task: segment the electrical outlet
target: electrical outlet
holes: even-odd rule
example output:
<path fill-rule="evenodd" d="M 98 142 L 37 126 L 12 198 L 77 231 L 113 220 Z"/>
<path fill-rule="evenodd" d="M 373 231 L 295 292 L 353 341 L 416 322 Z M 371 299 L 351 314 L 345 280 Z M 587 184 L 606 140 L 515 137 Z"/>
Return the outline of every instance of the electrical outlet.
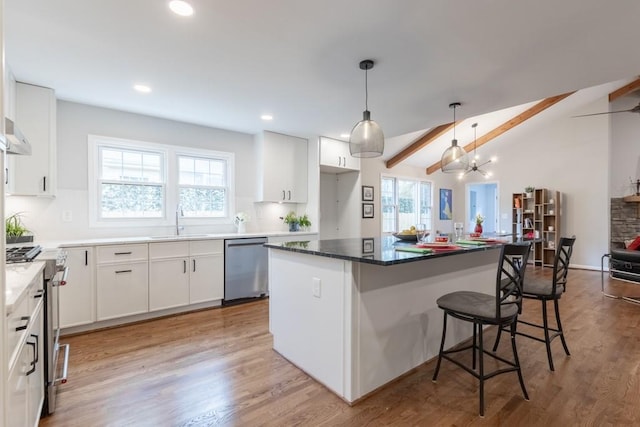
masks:
<path fill-rule="evenodd" d="M 321 280 L 318 278 L 313 277 L 315 278 L 312 278 L 312 292 L 314 297 L 319 298 L 321 297 Z"/>
<path fill-rule="evenodd" d="M 68 210 L 64 210 L 62 213 L 62 221 L 65 222 L 72 222 L 72 211 Z"/>

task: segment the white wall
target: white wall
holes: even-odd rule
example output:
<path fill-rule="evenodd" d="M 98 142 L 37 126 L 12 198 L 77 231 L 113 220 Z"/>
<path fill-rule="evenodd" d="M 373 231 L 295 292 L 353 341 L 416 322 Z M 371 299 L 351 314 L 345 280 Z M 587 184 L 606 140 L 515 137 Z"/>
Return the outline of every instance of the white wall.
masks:
<path fill-rule="evenodd" d="M 611 122 L 611 135 L 610 184 L 610 197 L 621 197 L 634 194 L 636 187 L 630 183 L 631 180 L 635 181 L 640 178 L 640 114 L 624 112 L 609 115 Z M 637 106 L 640 101 L 640 91 L 618 99 L 611 104 L 611 111 L 626 110 Z"/>
<path fill-rule="evenodd" d="M 279 218 L 289 210 L 310 211 L 312 222 L 317 210 L 317 196 L 310 192 L 310 202 L 306 207 L 293 204 L 254 203 L 255 189 L 255 158 L 253 144 L 253 135 L 195 125 L 103 108 L 58 100 L 57 112 L 58 192 L 56 198 L 17 197 L 13 196 L 7 198 L 7 213 L 24 212 L 23 218 L 26 225 L 40 241 L 54 241 L 117 236 L 143 236 L 169 234 L 174 232 L 173 227 L 119 228 L 90 228 L 88 220 L 87 135 L 94 134 L 126 139 L 225 151 L 235 153 L 235 212 L 246 211 L 251 218 L 246 231 L 288 230 Z M 235 227 L 231 223 L 224 225 L 186 227 L 185 233 L 220 232 L 235 232 Z M 309 181 L 310 188 L 317 188 L 317 169 L 310 162 Z M 310 139 L 309 160 L 317 163 L 317 143 Z M 71 211 L 73 220 L 69 222 L 62 222 L 62 211 Z"/>

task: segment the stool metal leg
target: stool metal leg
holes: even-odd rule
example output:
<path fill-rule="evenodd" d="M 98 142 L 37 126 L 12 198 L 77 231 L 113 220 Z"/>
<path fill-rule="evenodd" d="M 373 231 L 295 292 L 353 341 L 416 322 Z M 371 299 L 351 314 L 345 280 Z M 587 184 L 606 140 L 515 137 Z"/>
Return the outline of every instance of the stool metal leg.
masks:
<path fill-rule="evenodd" d="M 556 316 L 557 327 L 560 338 L 565 351 L 566 355 L 570 356 L 570 354 L 564 335 L 563 329 L 560 318 L 559 309 L 559 303 L 558 299 L 554 299 L 555 316 Z"/>
<path fill-rule="evenodd" d="M 484 383 L 485 379 L 484 374 L 484 369 L 483 356 L 484 352 L 483 345 L 483 337 L 482 324 L 474 324 L 474 333 L 477 326 L 479 330 L 478 337 L 478 348 L 479 378 L 480 408 L 479 407 L 480 416 L 484 418 Z M 474 347 L 474 355 L 476 349 Z"/>
<path fill-rule="evenodd" d="M 524 396 L 525 400 L 529 401 L 529 397 L 525 386 L 520 365 L 515 338 L 516 338 L 516 332 L 517 322 L 513 322 L 510 329 L 511 341 L 514 358 L 514 362 L 517 368 L 517 372 L 522 391 Z"/>
<path fill-rule="evenodd" d="M 447 315 L 446 310 L 444 313 L 443 330 L 440 348 L 436 367 L 432 380 L 434 382 L 438 381 L 437 380 L 442 359 L 442 356 L 445 342 L 446 334 L 447 319 Z"/>
<path fill-rule="evenodd" d="M 551 347 L 547 314 L 547 301 L 543 298 L 542 303 L 543 327 L 545 339 L 545 342 L 550 370 L 554 372 L 554 367 L 552 358 Z"/>

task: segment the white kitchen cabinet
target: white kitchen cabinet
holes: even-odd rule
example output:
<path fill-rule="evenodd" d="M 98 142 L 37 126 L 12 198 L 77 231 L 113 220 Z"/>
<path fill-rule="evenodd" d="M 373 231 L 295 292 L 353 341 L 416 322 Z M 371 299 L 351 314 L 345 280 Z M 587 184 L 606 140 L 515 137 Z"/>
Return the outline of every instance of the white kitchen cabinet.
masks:
<path fill-rule="evenodd" d="M 4 107 L 5 117 L 15 122 L 16 111 L 16 81 L 14 75 L 7 65 L 5 68 L 4 91 Z"/>
<path fill-rule="evenodd" d="M 9 427 L 28 427 L 37 426 L 44 400 L 44 368 L 45 358 L 43 350 L 44 343 L 42 298 L 34 298 L 30 294 L 20 305 L 29 309 L 26 317 L 22 311 L 10 313 L 9 318 L 17 316 L 21 319 L 20 331 L 20 339 L 7 349 L 7 353 L 10 362 L 7 383 L 7 418 Z M 28 287 L 41 289 L 43 283 L 42 274 L 38 275 Z M 16 329 L 15 323 L 9 321 L 8 327 L 12 330 Z M 16 358 L 11 358 L 12 353 Z"/>
<path fill-rule="evenodd" d="M 17 195 L 55 196 L 57 187 L 56 178 L 56 101 L 53 89 L 17 82 L 16 87 L 16 112 L 15 123 L 32 146 L 32 154 L 27 156 L 23 155 L 14 155 L 8 156 L 8 190 L 10 194 Z"/>
<path fill-rule="evenodd" d="M 149 310 L 151 311 L 181 306 L 189 304 L 189 272 L 190 268 L 189 257 L 189 242 L 183 242 L 149 243 Z"/>
<path fill-rule="evenodd" d="M 360 159 L 351 156 L 348 143 L 346 142 L 325 137 L 320 137 L 320 168 L 321 172 L 334 173 L 341 173 L 360 170 Z"/>
<path fill-rule="evenodd" d="M 149 296 L 148 273 L 148 244 L 133 244 L 129 245 L 97 246 L 97 269 L 96 280 L 97 320 L 104 320 L 149 312 L 148 302 Z"/>
<path fill-rule="evenodd" d="M 256 136 L 255 141 L 257 157 L 257 176 L 258 180 L 256 201 L 267 202 L 307 203 L 307 199 L 308 141 L 305 139 L 266 131 Z"/>
<path fill-rule="evenodd" d="M 150 311 L 158 310 L 223 299 L 224 295 L 224 255 L 223 240 L 196 240 L 192 241 L 149 243 L 149 307 Z"/>
<path fill-rule="evenodd" d="M 223 240 L 195 240 L 190 242 L 190 297 L 189 301 L 191 304 L 216 300 L 220 300 L 224 298 L 224 244 Z"/>
<path fill-rule="evenodd" d="M 76 248 L 66 248 L 67 255 L 66 264 L 69 270 L 65 286 L 59 287 L 60 321 L 60 327 L 64 328 L 92 323 L 96 321 L 95 306 L 95 284 L 94 251 L 93 247 L 80 247 Z"/>

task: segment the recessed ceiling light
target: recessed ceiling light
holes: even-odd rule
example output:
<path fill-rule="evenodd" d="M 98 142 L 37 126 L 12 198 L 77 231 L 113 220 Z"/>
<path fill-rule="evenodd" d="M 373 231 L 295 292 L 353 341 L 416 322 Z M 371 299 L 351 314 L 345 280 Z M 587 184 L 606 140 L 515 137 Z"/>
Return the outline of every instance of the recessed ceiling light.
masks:
<path fill-rule="evenodd" d="M 173 0 L 169 2 L 169 8 L 175 13 L 181 16 L 190 16 L 194 14 L 193 8 L 188 2 L 181 0 Z"/>
<path fill-rule="evenodd" d="M 135 84 L 133 87 L 135 90 L 141 93 L 149 93 L 151 92 L 151 88 L 149 86 L 142 84 Z"/>
<path fill-rule="evenodd" d="M 269 121 L 273 119 L 273 116 L 271 115 L 265 114 L 261 116 L 261 119 L 267 121 Z"/>
<path fill-rule="evenodd" d="M 350 136 L 350 134 L 348 133 L 344 133 L 340 134 L 340 137 L 343 138 L 349 138 Z"/>

